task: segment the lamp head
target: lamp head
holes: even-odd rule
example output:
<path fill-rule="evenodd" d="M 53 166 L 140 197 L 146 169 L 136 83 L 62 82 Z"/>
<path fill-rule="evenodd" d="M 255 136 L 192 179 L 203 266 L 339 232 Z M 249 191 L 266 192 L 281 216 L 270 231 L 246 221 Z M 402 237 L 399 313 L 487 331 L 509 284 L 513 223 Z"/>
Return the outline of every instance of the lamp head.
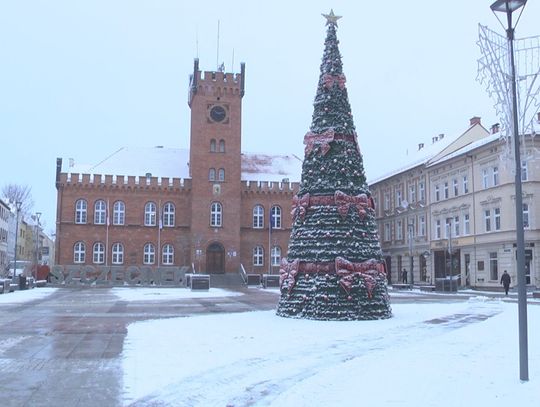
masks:
<path fill-rule="evenodd" d="M 490 7 L 493 12 L 512 13 L 522 7 L 526 4 L 527 0 L 496 0 Z"/>

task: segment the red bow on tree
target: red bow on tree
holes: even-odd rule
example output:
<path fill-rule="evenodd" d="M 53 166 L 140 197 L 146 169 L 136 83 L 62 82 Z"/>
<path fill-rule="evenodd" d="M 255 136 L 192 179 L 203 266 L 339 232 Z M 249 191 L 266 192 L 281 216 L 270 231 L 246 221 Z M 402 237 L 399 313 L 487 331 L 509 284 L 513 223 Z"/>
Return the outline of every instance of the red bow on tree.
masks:
<path fill-rule="evenodd" d="M 311 132 L 307 133 L 304 138 L 305 150 L 306 155 L 313 150 L 316 144 L 320 144 L 321 150 L 323 156 L 327 154 L 330 149 L 330 142 L 334 141 L 335 134 L 333 129 L 330 129 L 325 132 L 321 134 L 315 134 Z"/>
<path fill-rule="evenodd" d="M 336 257 L 335 262 L 336 274 L 340 277 L 339 283 L 346 293 L 349 294 L 353 284 L 355 276 L 362 277 L 368 293 L 368 298 L 372 298 L 372 294 L 377 282 L 375 277 L 381 274 L 381 270 L 384 275 L 384 268 L 383 264 L 378 262 L 375 260 L 371 260 L 361 263 L 353 263 L 341 257 Z"/>
<path fill-rule="evenodd" d="M 299 269 L 299 260 L 297 259 L 289 263 L 286 258 L 283 258 L 281 262 L 280 269 L 280 288 L 283 288 L 285 282 L 288 289 L 289 294 L 296 283 L 295 278 L 298 273 Z"/>
<path fill-rule="evenodd" d="M 370 207 L 368 198 L 366 194 L 362 194 L 355 196 L 350 196 L 340 191 L 336 191 L 334 196 L 337 209 L 343 219 L 346 217 L 349 211 L 351 205 L 355 206 L 359 214 L 362 219 L 366 216 L 366 210 Z"/>
<path fill-rule="evenodd" d="M 302 220 L 303 220 L 307 211 L 309 207 L 309 198 L 310 196 L 308 192 L 301 197 L 301 198 L 296 195 L 293 198 L 291 214 L 293 218 L 293 223 L 298 216 Z"/>
<path fill-rule="evenodd" d="M 324 86 L 328 89 L 329 89 L 333 86 L 334 82 L 337 82 L 340 89 L 344 89 L 345 85 L 346 79 L 344 74 L 336 75 L 325 74 L 323 77 Z"/>

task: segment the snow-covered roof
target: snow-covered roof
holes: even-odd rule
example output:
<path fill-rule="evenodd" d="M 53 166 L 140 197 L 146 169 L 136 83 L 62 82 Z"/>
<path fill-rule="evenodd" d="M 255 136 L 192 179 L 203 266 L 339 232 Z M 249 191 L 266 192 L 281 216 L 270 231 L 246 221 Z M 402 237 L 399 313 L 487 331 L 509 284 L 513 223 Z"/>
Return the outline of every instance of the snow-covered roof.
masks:
<path fill-rule="evenodd" d="M 169 148 L 158 146 L 153 148 L 149 147 L 122 147 L 96 164 L 92 165 L 74 163 L 71 159 L 63 163 L 62 171 L 68 173 L 76 173 L 133 176 L 144 176 L 149 172 L 153 177 L 176 178 L 189 178 L 189 149 Z M 258 153 L 242 153 L 242 180 L 249 181 L 272 181 L 281 182 L 285 177 L 291 182 L 301 181 L 302 160 L 295 155 L 273 155 Z"/>

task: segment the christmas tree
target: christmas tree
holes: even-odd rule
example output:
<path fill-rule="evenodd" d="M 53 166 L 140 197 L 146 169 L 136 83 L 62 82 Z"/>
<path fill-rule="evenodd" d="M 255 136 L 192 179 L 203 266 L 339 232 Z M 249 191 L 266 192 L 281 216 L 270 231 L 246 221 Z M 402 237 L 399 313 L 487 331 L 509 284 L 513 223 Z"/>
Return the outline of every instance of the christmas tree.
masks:
<path fill-rule="evenodd" d="M 326 17 L 327 32 L 310 131 L 304 136 L 305 152 L 301 183 L 298 193 L 293 199 L 293 222 L 288 251 L 288 258 L 282 260 L 280 272 L 281 296 L 277 312 L 279 316 L 323 320 L 372 320 L 392 317 L 386 283 L 386 270 L 378 238 L 373 201 L 366 182 L 362 157 L 359 149 L 345 82 L 336 32 L 338 16 L 331 11 Z"/>

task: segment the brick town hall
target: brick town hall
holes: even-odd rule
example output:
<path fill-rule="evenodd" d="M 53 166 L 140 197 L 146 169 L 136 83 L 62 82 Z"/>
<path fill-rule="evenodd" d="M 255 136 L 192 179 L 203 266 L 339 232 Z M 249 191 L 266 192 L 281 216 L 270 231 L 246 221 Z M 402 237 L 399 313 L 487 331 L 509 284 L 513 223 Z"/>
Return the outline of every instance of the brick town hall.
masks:
<path fill-rule="evenodd" d="M 293 196 L 297 192 L 302 163 L 301 159 L 293 155 L 273 155 L 242 153 L 241 115 L 244 92 L 245 64 L 239 74 L 219 72 L 201 72 L 196 58 L 190 84 L 191 133 L 189 150 L 160 147 L 139 148 L 123 147 L 94 166 L 75 165 L 57 158 L 56 175 L 57 201 L 56 236 L 56 264 L 61 265 L 123 266 L 165 267 L 170 266 L 193 266 L 198 271 L 212 273 L 237 272 L 242 264 L 247 272 L 261 273 L 278 272 L 280 261 L 286 254 L 291 225 L 290 209 Z"/>

